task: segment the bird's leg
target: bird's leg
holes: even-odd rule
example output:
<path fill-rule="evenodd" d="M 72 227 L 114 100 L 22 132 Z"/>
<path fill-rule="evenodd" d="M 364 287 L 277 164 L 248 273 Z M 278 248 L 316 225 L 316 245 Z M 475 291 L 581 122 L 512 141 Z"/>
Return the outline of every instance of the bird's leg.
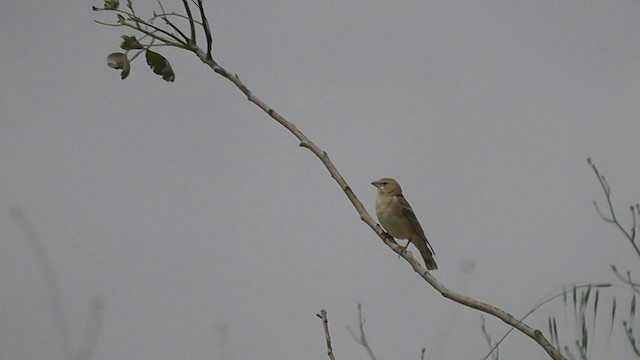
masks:
<path fill-rule="evenodd" d="M 399 259 L 402 255 L 406 250 L 411 242 L 409 239 L 407 243 L 403 248 L 402 246 L 402 249 L 399 254 Z"/>

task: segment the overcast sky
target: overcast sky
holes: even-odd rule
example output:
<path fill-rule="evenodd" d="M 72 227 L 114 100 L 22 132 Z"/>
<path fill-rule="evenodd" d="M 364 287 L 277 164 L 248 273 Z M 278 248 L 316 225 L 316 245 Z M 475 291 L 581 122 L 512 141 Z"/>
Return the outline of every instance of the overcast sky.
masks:
<path fill-rule="evenodd" d="M 0 335 L 3 359 L 66 359 L 60 322 L 56 319 L 49 277 L 55 276 L 74 354 L 79 351 L 96 300 L 104 304 L 104 317 L 95 351 L 94 360 L 120 359 L 327 359 L 322 324 L 314 315 L 322 308 L 328 311 L 337 359 L 368 359 L 345 328 L 357 326 L 357 303 L 363 303 L 368 339 L 379 359 L 418 359 L 421 347 L 428 348 L 428 359 L 479 359 L 488 351 L 480 330 L 480 313 L 447 301 L 423 281 L 366 226 L 318 160 L 279 125 L 247 101 L 237 89 L 188 53 L 162 48 L 176 72 L 176 83 L 166 83 L 150 71 L 140 56 L 127 81 L 106 66 L 106 55 L 118 50 L 119 36 L 133 32 L 96 25 L 93 19 L 112 20 L 110 14 L 90 11 L 101 2 L 36 0 L 0 2 Z M 639 260 L 621 234 L 597 216 L 591 201 L 605 199 L 585 159 L 590 156 L 607 176 L 623 222 L 631 221 L 627 206 L 640 200 L 638 148 L 640 101 L 640 3 L 636 1 L 284 1 L 222 1 L 205 2 L 214 29 L 214 59 L 240 76 L 251 89 L 327 151 L 358 197 L 373 211 L 375 191 L 370 182 L 386 175 L 400 181 L 435 250 L 440 269 L 433 274 L 445 285 L 520 316 L 565 285 L 615 281 L 609 265 L 637 273 Z M 621 286 L 601 293 L 602 307 L 593 358 L 624 358 L 632 354 L 619 321 L 607 344 L 608 313 L 614 293 L 626 305 L 629 292 Z M 501 352 L 502 358 L 543 359 L 546 354 L 528 338 L 512 332 Z M 528 320 L 546 333 L 547 316 L 554 315 L 570 326 L 574 321 L 559 299 Z M 487 328 L 496 339 L 509 329 L 499 321 L 488 317 Z M 36 244 L 42 244 L 54 271 L 47 271 Z M 153 3 L 139 1 L 139 16 L 151 14 Z M 180 10 L 179 1 L 166 1 L 165 8 Z M 572 344 L 575 334 L 565 331 L 560 337 Z"/>

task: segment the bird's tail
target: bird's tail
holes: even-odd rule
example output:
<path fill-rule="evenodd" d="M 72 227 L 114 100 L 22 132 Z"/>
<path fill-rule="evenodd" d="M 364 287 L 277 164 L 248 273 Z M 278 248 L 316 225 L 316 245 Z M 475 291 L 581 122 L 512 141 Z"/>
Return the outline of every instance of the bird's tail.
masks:
<path fill-rule="evenodd" d="M 437 270 L 438 268 L 433 256 L 434 255 L 427 245 L 428 241 L 420 239 L 417 244 L 415 244 L 418 249 L 420 252 L 424 260 L 426 266 L 428 270 Z"/>

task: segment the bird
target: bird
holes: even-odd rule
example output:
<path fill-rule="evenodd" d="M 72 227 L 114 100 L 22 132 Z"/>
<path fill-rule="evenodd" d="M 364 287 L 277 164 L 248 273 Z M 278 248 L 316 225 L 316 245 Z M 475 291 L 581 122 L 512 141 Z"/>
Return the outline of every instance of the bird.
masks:
<path fill-rule="evenodd" d="M 398 239 L 409 240 L 403 251 L 407 248 L 410 242 L 417 247 L 424 260 L 426 266 L 428 270 L 436 270 L 438 267 L 434 259 L 435 252 L 428 241 L 420 224 L 413 210 L 403 195 L 402 190 L 398 182 L 391 178 L 380 178 L 382 179 L 370 183 L 378 189 L 376 204 L 376 214 L 380 223 L 387 233 L 393 237 Z"/>

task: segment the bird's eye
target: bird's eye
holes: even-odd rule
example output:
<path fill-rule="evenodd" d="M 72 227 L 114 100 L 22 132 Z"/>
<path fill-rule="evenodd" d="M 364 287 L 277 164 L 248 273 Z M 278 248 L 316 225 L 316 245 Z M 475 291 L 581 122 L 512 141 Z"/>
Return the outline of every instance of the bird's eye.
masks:
<path fill-rule="evenodd" d="M 389 183 L 387 182 L 382 182 L 383 185 L 387 185 Z"/>

